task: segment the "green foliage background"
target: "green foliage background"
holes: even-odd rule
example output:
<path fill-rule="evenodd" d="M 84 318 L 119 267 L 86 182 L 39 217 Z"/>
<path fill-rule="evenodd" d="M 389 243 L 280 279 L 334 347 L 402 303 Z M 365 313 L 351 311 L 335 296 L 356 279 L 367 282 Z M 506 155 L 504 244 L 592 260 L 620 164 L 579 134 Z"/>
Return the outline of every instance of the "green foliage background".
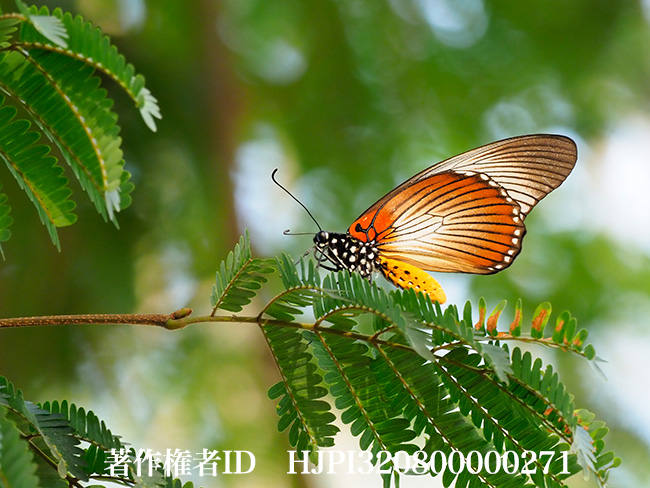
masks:
<path fill-rule="evenodd" d="M 280 166 L 280 176 L 316 213 L 323 227 L 338 231 L 393 185 L 432 162 L 501 137 L 541 131 L 561 132 L 578 139 L 580 153 L 577 172 L 530 216 L 523 253 L 509 270 L 493 277 L 437 277 L 444 287 L 449 282 L 456 304 L 483 294 L 492 307 L 501 299 L 522 297 L 528 318 L 539 301 L 551 301 L 556 311 L 567 309 L 591 332 L 591 341 L 606 360 L 607 383 L 577 359 L 558 354 L 558 369 L 568 387 L 613 430 L 607 443 L 625 463 L 612 473 L 612 486 L 646 486 L 650 422 L 639 415 L 644 397 L 623 394 L 648 389 L 649 325 L 650 242 L 632 244 L 590 224 L 590 175 L 598 175 L 597 150 L 630 118 L 648 121 L 650 69 L 650 15 L 646 2 L 589 0 L 539 2 L 387 0 L 312 0 L 80 1 L 43 2 L 79 14 L 101 26 L 146 79 L 164 114 L 157 134 L 150 133 L 129 101 L 113 87 L 126 161 L 135 186 L 132 206 L 120 215 L 120 230 L 104 223 L 89 202 L 78 199 L 78 224 L 59 232 L 62 252 L 55 250 L 25 196 L 7 176 L 2 185 L 13 205 L 12 239 L 3 245 L 7 260 L 0 265 L 0 314 L 4 317 L 66 313 L 168 312 L 186 304 L 205 314 L 215 269 L 247 225 L 258 254 L 301 253 L 310 245 L 308 238 L 280 236 L 283 229 L 312 230 L 314 226 L 270 183 L 270 170 Z M 277 433 L 274 407 L 264 392 L 278 379 L 260 333 L 253 326 L 199 326 L 176 333 L 132 327 L 65 327 L 1 331 L 0 371 L 35 401 L 67 398 L 96 412 L 118 434 L 146 449 L 247 449 L 257 454 L 256 476 L 270 486 L 309 485 L 312 481 L 286 475 L 283 437 Z M 249 477 L 220 480 L 231 487 L 252 483 Z M 629 364 L 613 345 L 619 344 L 639 361 Z M 2 2 L 2 8 L 11 11 L 14 2 Z"/>

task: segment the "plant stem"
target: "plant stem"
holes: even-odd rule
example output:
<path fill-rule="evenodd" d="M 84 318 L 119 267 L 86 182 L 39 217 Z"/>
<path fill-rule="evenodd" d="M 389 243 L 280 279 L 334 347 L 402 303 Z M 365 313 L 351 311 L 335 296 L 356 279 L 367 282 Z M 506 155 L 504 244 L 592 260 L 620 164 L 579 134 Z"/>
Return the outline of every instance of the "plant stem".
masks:
<path fill-rule="evenodd" d="M 167 315 L 161 314 L 95 314 L 61 315 L 9 318 L 0 319 L 0 327 L 16 327 L 49 326 L 79 324 L 120 324 L 147 325 L 158 326 L 170 329 L 181 328 L 177 326 L 177 321 L 190 315 L 193 310 L 184 308 Z"/>
<path fill-rule="evenodd" d="M 148 325 L 162 327 L 169 330 L 181 329 L 193 323 L 217 322 L 224 323 L 253 323 L 261 326 L 266 325 L 290 327 L 306 330 L 317 330 L 324 333 L 348 337 L 354 339 L 372 343 L 391 346 L 402 349 L 411 350 L 409 346 L 380 339 L 377 337 L 349 331 L 344 331 L 327 327 L 321 327 L 317 324 L 290 322 L 279 320 L 234 315 L 228 316 L 200 316 L 190 317 L 192 310 L 188 308 L 182 308 L 167 315 L 161 314 L 94 314 L 62 315 L 8 318 L 0 319 L 0 327 L 20 327 L 43 326 L 72 325 L 86 324 L 90 325 L 113 324 Z"/>
<path fill-rule="evenodd" d="M 217 322 L 224 323 L 253 323 L 261 326 L 266 325 L 281 326 L 322 332 L 328 334 L 343 336 L 375 344 L 386 345 L 406 350 L 411 350 L 410 346 L 380 339 L 378 336 L 387 331 L 382 331 L 372 336 L 320 326 L 321 324 L 290 322 L 279 320 L 234 315 L 226 316 L 197 316 L 191 317 L 192 310 L 188 308 L 183 308 L 168 314 L 95 314 L 61 315 L 10 318 L 0 318 L 0 328 L 43 326 L 75 325 L 86 324 L 90 325 L 113 324 L 145 325 L 156 326 L 171 330 L 181 329 L 193 323 Z M 501 332 L 497 337 L 487 337 L 482 340 L 505 340 L 534 343 L 567 350 L 574 350 L 567 345 L 555 344 L 549 339 L 535 339 L 528 337 L 514 336 Z M 448 349 L 460 345 L 462 341 L 454 342 L 433 348 L 435 350 Z M 584 357 L 584 351 L 573 351 Z"/>

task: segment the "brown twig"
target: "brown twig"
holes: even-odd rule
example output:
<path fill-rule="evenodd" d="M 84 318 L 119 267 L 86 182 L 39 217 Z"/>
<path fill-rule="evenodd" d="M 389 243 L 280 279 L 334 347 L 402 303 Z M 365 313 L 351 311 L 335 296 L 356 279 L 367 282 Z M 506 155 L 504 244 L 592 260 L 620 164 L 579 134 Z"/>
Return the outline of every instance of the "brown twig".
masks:
<path fill-rule="evenodd" d="M 161 314 L 90 314 L 68 315 L 39 316 L 29 317 L 8 318 L 0 319 L 0 327 L 16 327 L 49 326 L 77 324 L 118 324 L 149 325 L 172 329 L 182 328 L 185 324 L 183 323 L 179 324 L 179 321 L 189 316 L 193 311 L 188 308 L 184 308 L 167 315 Z"/>

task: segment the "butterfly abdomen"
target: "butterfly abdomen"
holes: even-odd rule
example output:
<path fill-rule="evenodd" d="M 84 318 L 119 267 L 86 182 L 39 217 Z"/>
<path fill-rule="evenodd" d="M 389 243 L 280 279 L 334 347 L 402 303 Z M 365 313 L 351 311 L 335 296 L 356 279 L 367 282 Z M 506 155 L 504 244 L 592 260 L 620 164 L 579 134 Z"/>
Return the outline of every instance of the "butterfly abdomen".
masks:
<path fill-rule="evenodd" d="M 419 268 L 410 264 L 380 256 L 378 259 L 380 269 L 386 279 L 396 286 L 405 289 L 411 288 L 418 292 L 422 292 L 431 298 L 432 301 L 437 301 L 442 304 L 447 300 L 444 291 L 436 280 L 427 273 Z"/>

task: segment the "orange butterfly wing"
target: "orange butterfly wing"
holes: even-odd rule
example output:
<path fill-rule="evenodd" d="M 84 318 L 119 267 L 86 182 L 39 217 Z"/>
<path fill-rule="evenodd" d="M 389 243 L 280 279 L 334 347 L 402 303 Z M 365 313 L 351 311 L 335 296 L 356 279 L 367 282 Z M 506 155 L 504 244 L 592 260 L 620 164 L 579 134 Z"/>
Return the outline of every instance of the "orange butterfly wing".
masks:
<path fill-rule="evenodd" d="M 561 184 L 571 171 L 577 158 L 576 144 L 566 137 L 551 135 L 530 135 L 503 140 L 481 147 L 446 160 L 419 173 L 392 191 L 364 212 L 350 227 L 349 232 L 352 236 L 365 242 L 375 241 L 381 256 L 432 271 L 489 274 L 509 266 L 521 249 L 521 240 L 525 232 L 523 221 L 528 212 L 546 195 Z"/>

